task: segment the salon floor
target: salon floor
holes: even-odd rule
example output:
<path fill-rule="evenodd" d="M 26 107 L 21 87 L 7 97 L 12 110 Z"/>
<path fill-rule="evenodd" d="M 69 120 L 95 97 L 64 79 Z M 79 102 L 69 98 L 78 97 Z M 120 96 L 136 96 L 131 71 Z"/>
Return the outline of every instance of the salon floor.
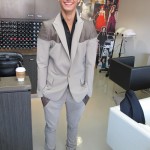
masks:
<path fill-rule="evenodd" d="M 94 87 L 93 91 L 93 95 L 92 97 L 86 106 L 86 109 L 83 114 L 79 125 L 78 138 L 78 146 L 77 150 L 111 150 L 111 148 L 107 145 L 106 141 L 107 129 L 108 118 L 109 112 L 109 108 L 116 105 L 113 99 L 113 90 L 114 84 L 113 82 L 108 79 L 110 78 L 105 77 L 106 72 L 103 72 L 99 73 L 97 68 L 95 70 Z M 44 126 L 45 126 L 43 109 L 42 106 L 41 102 L 39 98 L 32 98 L 32 112 L 33 140 L 33 146 L 34 150 L 44 150 Z M 65 150 L 66 130 L 66 122 L 65 111 L 65 107 L 63 107 L 60 118 L 58 126 L 57 135 L 57 149 L 55 150 Z"/>

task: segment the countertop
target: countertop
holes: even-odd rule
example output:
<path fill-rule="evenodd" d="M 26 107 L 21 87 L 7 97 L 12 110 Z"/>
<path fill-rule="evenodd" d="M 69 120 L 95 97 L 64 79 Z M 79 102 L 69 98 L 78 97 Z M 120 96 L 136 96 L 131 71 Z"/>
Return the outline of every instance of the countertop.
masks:
<path fill-rule="evenodd" d="M 12 77 L 0 77 L 0 92 L 7 92 L 18 91 L 31 90 L 31 85 L 30 80 L 28 76 L 25 77 L 25 81 L 21 82 L 18 82 L 16 78 L 16 76 Z"/>
<path fill-rule="evenodd" d="M 33 49 L 0 49 L 0 52 L 12 52 L 19 53 L 23 55 L 36 55 L 37 49 L 35 48 Z"/>

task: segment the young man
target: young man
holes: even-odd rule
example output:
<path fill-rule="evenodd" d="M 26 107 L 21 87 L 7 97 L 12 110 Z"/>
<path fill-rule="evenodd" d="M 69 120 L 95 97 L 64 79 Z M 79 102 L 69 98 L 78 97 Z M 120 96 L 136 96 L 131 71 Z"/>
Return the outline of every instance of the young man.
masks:
<path fill-rule="evenodd" d="M 61 11 L 53 20 L 45 21 L 42 26 L 39 35 L 37 46 L 37 54 L 38 76 L 38 87 L 37 91 L 39 96 L 41 97 L 44 108 L 46 124 L 45 129 L 45 150 L 56 150 L 56 142 L 55 140 L 57 123 L 59 118 L 60 111 L 64 103 L 66 105 L 67 119 L 67 131 L 66 150 L 76 150 L 77 141 L 76 140 L 77 136 L 78 124 L 81 116 L 85 108 L 85 105 L 92 94 L 93 79 L 95 62 L 97 47 L 97 35 L 94 26 L 92 22 L 82 20 L 79 16 L 76 10 L 76 7 L 80 0 L 59 0 Z"/>

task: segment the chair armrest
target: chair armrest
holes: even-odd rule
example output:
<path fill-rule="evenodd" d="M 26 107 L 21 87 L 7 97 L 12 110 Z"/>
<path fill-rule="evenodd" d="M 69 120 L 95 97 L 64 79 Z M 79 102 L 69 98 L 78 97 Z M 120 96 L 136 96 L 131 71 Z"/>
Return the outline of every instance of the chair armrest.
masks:
<path fill-rule="evenodd" d="M 115 59 L 111 59 L 110 63 L 109 72 L 109 78 L 114 82 L 123 88 L 127 90 L 128 88 L 129 90 L 130 85 L 130 81 L 131 69 L 133 68 L 123 63 L 118 61 Z"/>
<path fill-rule="evenodd" d="M 131 85 L 131 89 L 135 91 L 138 90 L 150 88 L 150 66 L 144 66 L 140 67 L 136 67 L 132 68 L 131 75 L 131 83 L 130 83 Z"/>
<path fill-rule="evenodd" d="M 115 60 L 127 65 L 127 66 L 134 67 L 135 57 L 133 56 L 125 56 L 127 57 L 122 57 L 112 58 Z"/>
<path fill-rule="evenodd" d="M 144 129 L 136 122 L 120 111 L 119 106 L 114 107 L 110 108 L 108 124 L 107 138 L 107 142 L 110 147 L 115 150 L 146 150 L 150 149 L 150 133 L 149 133 Z"/>

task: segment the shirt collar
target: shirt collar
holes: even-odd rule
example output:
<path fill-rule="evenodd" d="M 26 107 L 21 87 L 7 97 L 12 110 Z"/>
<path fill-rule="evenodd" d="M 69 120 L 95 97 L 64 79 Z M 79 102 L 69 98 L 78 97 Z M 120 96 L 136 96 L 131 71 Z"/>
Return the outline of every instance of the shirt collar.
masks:
<path fill-rule="evenodd" d="M 76 13 L 74 19 L 73 23 L 74 25 L 77 21 L 77 15 Z M 62 14 L 61 12 L 61 18 L 62 22 L 66 22 Z"/>

